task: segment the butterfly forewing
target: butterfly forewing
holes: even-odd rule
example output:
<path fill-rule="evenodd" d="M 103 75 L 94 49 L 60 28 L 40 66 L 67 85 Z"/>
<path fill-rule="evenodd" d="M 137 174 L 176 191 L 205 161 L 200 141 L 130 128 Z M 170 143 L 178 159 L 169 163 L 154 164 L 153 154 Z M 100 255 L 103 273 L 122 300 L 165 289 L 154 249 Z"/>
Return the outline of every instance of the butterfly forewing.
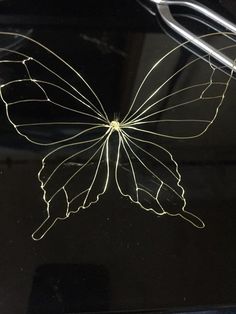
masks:
<path fill-rule="evenodd" d="M 46 47 L 31 39 L 18 34 L 0 33 L 0 36 L 16 38 L 22 37 L 23 41 L 22 48 L 18 51 L 13 51 L 9 49 L 4 49 L 0 50 L 1 57 L 0 66 L 2 72 L 7 72 L 8 75 L 3 76 L 1 87 L 1 97 L 6 106 L 7 114 L 11 123 L 13 124 L 19 134 L 24 136 L 29 140 L 37 144 L 50 145 L 62 141 L 76 137 L 82 131 L 89 128 L 94 125 L 103 124 L 107 122 L 107 118 L 102 106 L 98 98 L 82 77 L 69 65 Z"/>
<path fill-rule="evenodd" d="M 150 130 L 160 136 L 175 138 L 191 138 L 199 136 L 205 132 L 215 119 L 219 108 L 222 103 L 232 76 L 232 70 L 214 62 L 210 55 L 204 55 L 205 62 L 200 58 L 186 50 L 184 45 L 175 48 L 156 63 L 147 74 L 140 86 L 136 94 L 129 110 L 123 122 L 129 127 L 134 127 L 137 131 Z M 222 34 L 212 34 L 204 37 L 204 40 L 211 40 L 223 52 L 232 56 L 232 51 L 235 51 L 235 46 Z"/>

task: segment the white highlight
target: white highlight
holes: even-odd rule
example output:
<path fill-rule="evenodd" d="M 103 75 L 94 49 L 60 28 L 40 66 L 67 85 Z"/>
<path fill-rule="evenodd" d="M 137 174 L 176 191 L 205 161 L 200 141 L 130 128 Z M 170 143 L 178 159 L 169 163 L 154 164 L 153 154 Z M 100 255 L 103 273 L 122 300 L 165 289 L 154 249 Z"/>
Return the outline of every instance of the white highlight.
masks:
<path fill-rule="evenodd" d="M 116 131 L 120 131 L 121 129 L 120 123 L 118 121 L 114 121 L 114 120 L 110 122 L 110 127 L 111 129 Z"/>

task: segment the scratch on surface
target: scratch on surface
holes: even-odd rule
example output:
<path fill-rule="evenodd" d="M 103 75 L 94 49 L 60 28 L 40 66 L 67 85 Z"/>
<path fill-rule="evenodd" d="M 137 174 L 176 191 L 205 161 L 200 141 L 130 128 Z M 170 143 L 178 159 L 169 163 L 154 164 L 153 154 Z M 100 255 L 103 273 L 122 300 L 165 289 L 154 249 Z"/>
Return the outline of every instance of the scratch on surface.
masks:
<path fill-rule="evenodd" d="M 113 52 L 123 57 L 126 57 L 127 55 L 124 51 L 117 48 L 112 45 L 111 45 L 105 41 L 105 39 L 100 40 L 100 39 L 93 37 L 91 37 L 85 34 L 80 34 L 80 37 L 86 41 L 90 42 L 91 43 L 96 44 L 98 47 L 102 52 L 102 53 L 107 54 Z"/>

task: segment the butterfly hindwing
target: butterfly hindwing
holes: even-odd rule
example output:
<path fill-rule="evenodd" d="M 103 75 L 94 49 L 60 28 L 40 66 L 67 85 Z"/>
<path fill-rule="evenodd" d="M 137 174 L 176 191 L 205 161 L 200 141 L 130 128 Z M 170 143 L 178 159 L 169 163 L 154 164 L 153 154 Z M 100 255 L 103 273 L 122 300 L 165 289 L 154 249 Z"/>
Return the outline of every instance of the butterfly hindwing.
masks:
<path fill-rule="evenodd" d="M 99 196 L 103 194 L 106 190 L 109 178 L 109 132 L 104 132 L 104 134 L 98 138 L 88 140 L 83 142 L 79 142 L 71 144 L 65 144 L 46 155 L 42 161 L 42 166 L 38 176 L 43 191 L 44 199 L 47 205 L 47 216 L 44 222 L 33 235 L 34 240 L 41 239 L 58 219 L 65 219 L 69 217 L 71 213 L 75 213 L 82 209 L 89 207 L 92 203 L 96 203 L 99 199 Z"/>
<path fill-rule="evenodd" d="M 122 132 L 120 136 L 119 151 L 116 164 L 116 179 L 118 187 L 122 195 L 127 196 L 134 202 L 138 204 L 147 211 L 151 211 L 160 216 L 166 214 L 173 216 L 180 216 L 190 222 L 195 226 L 199 228 L 204 227 L 204 223 L 194 215 L 186 211 L 185 206 L 186 206 L 185 193 L 183 186 L 181 184 L 181 177 L 177 163 L 170 152 L 162 146 L 150 141 L 143 139 L 140 137 L 130 135 L 126 132 Z"/>

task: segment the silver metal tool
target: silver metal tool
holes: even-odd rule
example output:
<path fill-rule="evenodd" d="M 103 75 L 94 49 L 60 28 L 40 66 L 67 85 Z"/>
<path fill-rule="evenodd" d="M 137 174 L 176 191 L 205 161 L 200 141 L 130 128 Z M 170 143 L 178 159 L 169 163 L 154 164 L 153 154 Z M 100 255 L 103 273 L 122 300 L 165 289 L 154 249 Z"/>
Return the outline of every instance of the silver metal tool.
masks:
<path fill-rule="evenodd" d="M 215 12 L 204 5 L 194 0 L 149 0 L 155 4 L 160 15 L 163 20 L 168 26 L 185 39 L 190 42 L 203 51 L 228 68 L 232 71 L 236 72 L 236 67 L 235 60 L 231 59 L 222 52 L 217 49 L 202 39 L 198 37 L 189 30 L 179 23 L 174 17 L 171 12 L 170 7 L 173 6 L 186 7 L 190 9 L 195 13 L 196 12 L 206 17 L 222 27 L 236 35 L 236 25 Z"/>

